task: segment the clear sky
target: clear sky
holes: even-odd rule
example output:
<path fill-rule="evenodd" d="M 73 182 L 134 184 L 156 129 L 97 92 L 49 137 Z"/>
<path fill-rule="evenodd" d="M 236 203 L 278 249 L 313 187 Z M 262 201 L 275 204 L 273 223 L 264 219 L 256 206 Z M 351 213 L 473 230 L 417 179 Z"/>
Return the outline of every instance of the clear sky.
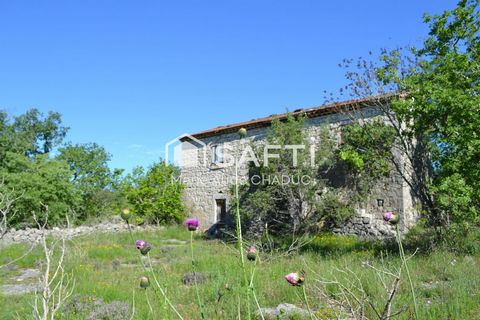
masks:
<path fill-rule="evenodd" d="M 112 155 L 111 167 L 130 169 L 137 165 L 148 165 L 163 156 L 164 144 L 181 133 L 191 133 L 217 126 L 296 109 L 315 106 L 323 103 L 323 90 L 334 91 L 344 83 L 343 71 L 336 65 L 344 58 L 354 58 L 382 48 L 419 43 L 427 35 L 427 28 L 422 22 L 423 12 L 437 13 L 455 7 L 456 1 L 370 0 L 328 1 L 282 0 L 122 1 L 81 0 L 77 1 L 22 1 L 0 0 L 0 108 L 11 114 L 20 114 L 33 107 L 43 111 L 54 110 L 62 113 L 64 122 L 70 129 L 67 140 L 76 143 L 96 142 L 104 146 Z"/>

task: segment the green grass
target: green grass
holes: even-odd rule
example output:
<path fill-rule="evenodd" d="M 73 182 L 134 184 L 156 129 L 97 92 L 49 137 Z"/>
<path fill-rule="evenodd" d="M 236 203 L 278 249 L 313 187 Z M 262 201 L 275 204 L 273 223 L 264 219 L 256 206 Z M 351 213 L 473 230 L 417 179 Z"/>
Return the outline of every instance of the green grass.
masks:
<path fill-rule="evenodd" d="M 341 281 L 347 281 L 349 276 L 344 276 L 339 270 L 351 270 L 363 285 L 373 304 L 380 307 L 387 297 L 378 277 L 372 269 L 364 267 L 366 261 L 380 268 L 381 260 L 391 268 L 401 265 L 398 256 L 390 252 L 382 252 L 378 245 L 367 245 L 349 237 L 321 236 L 300 254 L 287 257 L 275 256 L 258 264 L 254 284 L 261 307 L 273 307 L 281 303 L 290 303 L 305 308 L 301 289 L 289 286 L 284 279 L 284 274 L 301 269 L 306 270 L 306 287 L 310 304 L 320 318 L 329 319 L 333 313 L 332 307 L 320 293 L 317 281 L 319 277 L 330 279 L 336 277 Z M 135 248 L 128 233 L 113 233 L 92 235 L 75 238 L 69 244 L 66 269 L 76 277 L 75 295 L 86 302 L 101 298 L 106 303 L 116 300 L 131 303 L 135 292 L 136 319 L 152 319 L 146 300 L 147 293 L 156 313 L 154 319 L 166 318 L 163 301 L 157 300 L 152 289 L 143 290 L 138 287 L 139 279 L 144 273 L 138 258 L 139 253 Z M 436 252 L 426 255 L 416 255 L 409 262 L 419 306 L 420 319 L 475 319 L 480 312 L 480 277 L 479 270 L 480 260 L 478 256 L 458 256 L 445 252 Z M 197 271 L 207 275 L 207 281 L 199 285 L 200 295 L 204 304 L 207 319 L 235 319 L 237 315 L 238 297 L 242 298 L 242 311 L 246 310 L 244 292 L 241 287 L 242 273 L 235 247 L 215 240 L 203 240 L 198 236 L 194 244 Z M 190 245 L 169 246 L 170 249 L 161 249 L 166 245 L 163 240 L 173 238 L 183 240 L 189 240 L 189 233 L 185 229 L 172 227 L 156 232 L 135 232 L 133 238 L 148 240 L 152 245 L 151 258 L 158 262 L 154 267 L 158 277 L 168 296 L 185 319 L 200 319 L 194 287 L 183 285 L 182 278 L 184 273 L 191 271 Z M 33 294 L 17 297 L 0 296 L 0 319 L 28 319 L 32 314 Z M 412 310 L 409 287 L 406 278 L 402 278 L 398 295 L 393 304 L 393 310 L 408 309 L 396 318 L 409 320 Z M 19 268 L 40 267 L 42 259 L 42 252 L 38 248 L 16 263 Z M 29 246 L 15 245 L 0 250 L 0 264 L 20 256 Z M 9 283 L 17 271 L 0 269 L 0 283 Z M 76 314 L 66 311 L 58 317 L 62 319 L 86 319 L 89 312 Z M 331 284 L 321 289 L 324 293 L 333 298 L 339 289 Z M 374 319 L 372 310 L 367 308 L 368 317 Z M 168 310 L 168 318 L 175 319 L 174 314 Z M 251 310 L 257 310 L 252 300 Z M 254 264 L 250 263 L 246 266 L 251 269 Z M 134 265 L 129 267 L 120 264 Z"/>

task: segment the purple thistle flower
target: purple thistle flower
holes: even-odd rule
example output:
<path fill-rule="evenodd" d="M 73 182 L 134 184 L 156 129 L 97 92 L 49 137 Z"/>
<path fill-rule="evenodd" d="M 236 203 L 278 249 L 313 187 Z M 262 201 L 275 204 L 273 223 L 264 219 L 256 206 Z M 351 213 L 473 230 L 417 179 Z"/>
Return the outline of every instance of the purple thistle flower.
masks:
<path fill-rule="evenodd" d="M 135 244 L 136 248 L 139 249 L 140 249 L 144 246 L 146 242 L 143 240 L 137 240 Z"/>
<path fill-rule="evenodd" d="M 257 250 L 255 246 L 254 245 L 250 246 L 250 247 L 247 252 L 247 259 L 251 261 L 252 261 L 256 260 L 257 254 Z"/>
<path fill-rule="evenodd" d="M 142 255 L 146 255 L 151 249 L 151 245 L 147 242 L 143 240 L 137 240 L 135 244 L 137 249 L 139 249 Z"/>
<path fill-rule="evenodd" d="M 395 213 L 390 211 L 391 212 L 388 212 L 384 213 L 383 218 L 385 221 L 393 225 L 397 224 L 399 221 L 400 220 L 399 215 Z"/>
<path fill-rule="evenodd" d="M 188 218 L 185 222 L 185 224 L 187 227 L 189 231 L 196 231 L 199 227 L 199 220 L 196 218 Z"/>
<path fill-rule="evenodd" d="M 299 273 L 300 272 L 294 272 L 287 274 L 285 277 L 286 281 L 288 282 L 293 286 L 301 286 L 305 280 L 304 277 L 303 272 Z"/>

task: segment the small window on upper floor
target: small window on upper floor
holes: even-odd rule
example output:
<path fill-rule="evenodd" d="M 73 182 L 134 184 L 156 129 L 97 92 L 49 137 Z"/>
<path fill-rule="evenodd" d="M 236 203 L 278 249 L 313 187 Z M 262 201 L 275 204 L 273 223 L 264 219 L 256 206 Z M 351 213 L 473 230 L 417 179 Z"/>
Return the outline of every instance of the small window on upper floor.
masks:
<path fill-rule="evenodd" d="M 223 145 L 213 145 L 212 148 L 212 163 L 219 164 L 225 163 L 224 162 L 224 150 Z"/>

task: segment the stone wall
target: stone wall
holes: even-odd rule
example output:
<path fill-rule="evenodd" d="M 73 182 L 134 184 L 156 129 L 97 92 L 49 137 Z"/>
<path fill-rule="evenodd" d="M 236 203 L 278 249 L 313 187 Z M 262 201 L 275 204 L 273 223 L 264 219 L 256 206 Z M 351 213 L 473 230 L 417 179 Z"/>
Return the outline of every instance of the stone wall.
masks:
<path fill-rule="evenodd" d="M 128 231 L 127 223 L 120 221 L 122 219 L 116 219 L 119 221 L 106 222 L 90 226 L 85 225 L 76 227 L 66 228 L 61 228 L 55 227 L 51 229 L 39 230 L 41 229 L 33 228 L 19 229 L 17 230 L 13 228 L 8 231 L 0 241 L 0 247 L 16 243 L 35 243 L 39 242 L 43 234 L 57 238 L 65 237 L 67 240 L 77 236 L 85 235 L 94 233 L 111 232 L 124 232 Z M 161 228 L 156 226 L 131 226 L 131 229 L 135 231 L 142 230 L 151 230 Z"/>
<path fill-rule="evenodd" d="M 221 145 L 229 150 L 241 150 L 251 143 L 264 144 L 269 127 L 250 129 L 246 138 L 240 140 L 237 133 L 220 134 L 201 140 L 206 146 L 206 155 L 198 149 L 183 149 L 182 157 L 188 158 L 190 163 L 198 162 L 198 166 L 191 166 L 181 167 L 182 179 L 186 183 L 185 199 L 193 215 L 199 218 L 204 226 L 211 226 L 218 221 L 215 210 L 215 199 L 225 199 L 228 207 L 230 202 L 230 191 L 235 181 L 235 165 L 223 166 L 212 163 L 213 146 Z M 392 171 L 390 177 L 379 182 L 370 195 L 369 199 L 361 207 L 357 208 L 357 217 L 340 228 L 333 231 L 344 234 L 355 234 L 362 237 L 377 238 L 389 237 L 393 235 L 394 229 L 383 222 L 383 212 L 392 210 L 398 212 L 402 218 L 401 229 L 405 230 L 414 224 L 418 214 L 413 206 L 415 202 L 407 185 L 396 171 Z M 339 133 L 342 126 L 351 122 L 351 117 L 341 114 L 333 114 L 331 115 L 307 119 L 306 124 L 307 135 L 313 139 L 318 138 L 321 126 L 327 126 L 333 132 Z M 248 163 L 241 163 L 238 169 L 240 182 L 248 180 Z M 362 109 L 362 118 L 368 121 L 378 116 L 377 110 L 370 108 Z M 397 161 L 402 162 L 401 156 L 396 153 Z M 383 205 L 379 205 L 378 199 L 383 199 Z"/>

